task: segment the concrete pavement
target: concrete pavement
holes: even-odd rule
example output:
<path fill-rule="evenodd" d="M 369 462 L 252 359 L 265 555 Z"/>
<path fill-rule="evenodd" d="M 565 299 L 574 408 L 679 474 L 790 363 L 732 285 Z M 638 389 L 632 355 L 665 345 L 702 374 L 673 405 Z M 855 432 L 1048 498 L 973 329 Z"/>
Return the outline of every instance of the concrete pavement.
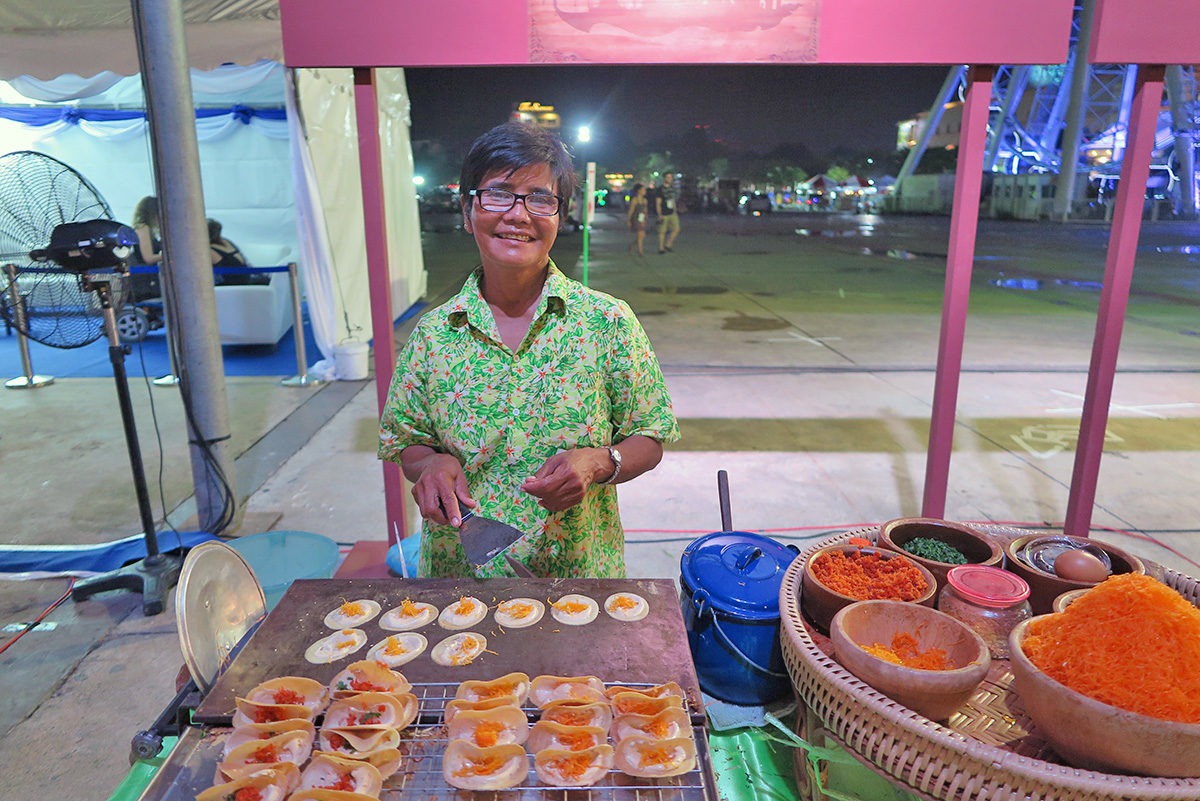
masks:
<path fill-rule="evenodd" d="M 684 436 L 655 471 L 619 488 L 630 575 L 677 577 L 679 553 L 694 536 L 720 529 L 715 472 L 729 472 L 733 525 L 804 544 L 827 533 L 920 513 L 948 223 L 945 219 L 815 215 L 716 218 L 687 215 L 674 253 L 631 258 L 622 217 L 601 216 L 592 233 L 588 283 L 630 301 L 652 339 L 670 386 Z M 980 234 L 946 516 L 956 520 L 1052 524 L 1064 515 L 1105 249 L 1102 227 L 984 222 Z M 0 798 L 105 798 L 124 774 L 130 736 L 150 723 L 171 697 L 179 656 L 173 613 L 142 619 L 137 596 L 118 593 L 56 609 L 54 632 L 32 632 L 0 658 L 0 764 L 9 765 Z M 1158 225 L 1144 230 L 1094 513 L 1095 536 L 1191 575 L 1198 574 L 1200 501 L 1191 487 L 1200 449 L 1200 338 L 1195 329 L 1196 258 L 1177 249 L 1196 235 L 1195 225 Z M 247 497 L 244 530 L 308 530 L 348 543 L 385 537 L 381 472 L 374 456 L 376 397 L 371 383 L 301 391 L 250 379 L 230 383 L 240 484 Z M 80 380 L 31 393 L 0 393 L 4 478 L 7 542 L 99 542 L 138 530 L 125 491 L 129 467 L 118 434 L 71 411 L 108 412 L 111 383 Z M 425 235 L 432 301 L 453 291 L 473 264 L 470 238 L 445 232 Z M 163 507 L 184 516 L 189 477 L 169 399 L 158 408 L 167 437 Z M 63 581 L 0 584 L 4 622 L 28 619 L 63 591 Z M 554 252 L 561 267 L 578 277 L 579 235 L 567 235 Z M 1041 282 L 1037 291 L 1005 287 L 1013 278 Z"/>

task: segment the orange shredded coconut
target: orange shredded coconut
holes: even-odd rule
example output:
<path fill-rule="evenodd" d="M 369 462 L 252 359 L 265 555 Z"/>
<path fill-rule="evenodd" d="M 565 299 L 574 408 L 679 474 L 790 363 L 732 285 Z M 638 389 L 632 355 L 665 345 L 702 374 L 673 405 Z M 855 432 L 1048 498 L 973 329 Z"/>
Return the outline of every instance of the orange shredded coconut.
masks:
<path fill-rule="evenodd" d="M 272 764 L 279 761 L 279 755 L 274 745 L 269 743 L 256 749 L 246 761 L 249 764 Z"/>
<path fill-rule="evenodd" d="M 486 756 L 477 760 L 465 759 L 461 768 L 455 771 L 455 775 L 460 777 L 473 775 L 484 776 L 489 776 L 497 773 L 504 767 L 504 762 L 501 758 L 493 756 Z"/>
<path fill-rule="evenodd" d="M 910 560 L 903 556 L 884 558 L 874 551 L 838 551 L 834 550 L 823 554 L 811 562 L 809 569 L 814 578 L 833 591 L 859 600 L 890 599 L 914 601 L 920 598 L 929 588 L 924 576 Z"/>
<path fill-rule="evenodd" d="M 522 619 L 528 616 L 535 610 L 532 604 L 516 601 L 501 603 L 501 610 L 506 614 L 518 619 Z"/>
<path fill-rule="evenodd" d="M 594 735 L 585 731 L 583 732 L 563 732 L 558 735 L 558 740 L 565 749 L 571 751 L 579 751 L 591 748 L 597 744 Z"/>
<path fill-rule="evenodd" d="M 232 797 L 234 801 L 262 801 L 262 796 L 261 792 L 258 788 L 250 787 L 244 787 L 237 790 Z"/>
<path fill-rule="evenodd" d="M 944 649 L 934 647 L 923 651 L 919 651 L 918 642 L 912 634 L 902 631 L 894 634 L 890 646 L 877 643 L 869 646 L 860 645 L 865 651 L 889 662 L 907 667 L 925 670 L 947 670 L 952 667 Z"/>
<path fill-rule="evenodd" d="M 657 765 L 669 766 L 674 764 L 677 760 L 675 748 L 656 744 L 640 746 L 639 751 L 642 766 Z"/>
<path fill-rule="evenodd" d="M 569 756 L 561 756 L 548 761 L 548 765 L 561 776 L 572 779 L 577 779 L 585 773 L 592 765 L 592 756 L 588 754 L 574 753 Z"/>
<path fill-rule="evenodd" d="M 304 703 L 304 696 L 289 688 L 280 688 L 273 693 L 273 697 L 274 703 L 279 704 L 295 705 Z"/>
<path fill-rule="evenodd" d="M 466 615 L 472 612 L 476 606 L 474 600 L 467 596 L 461 596 L 459 601 L 454 607 L 454 613 L 460 615 Z"/>
<path fill-rule="evenodd" d="M 623 696 L 620 700 L 614 700 L 614 710 L 619 714 L 634 714 L 651 715 L 656 714 L 662 710 L 662 705 L 656 699 L 631 693 L 627 696 Z"/>
<path fill-rule="evenodd" d="M 399 615 L 406 617 L 415 617 L 420 615 L 422 610 L 410 599 L 406 598 L 402 603 L 400 608 Z"/>
<path fill-rule="evenodd" d="M 365 610 L 361 604 L 357 602 L 344 602 L 340 608 L 340 612 L 347 617 L 355 617 L 363 615 Z"/>
<path fill-rule="evenodd" d="M 499 739 L 499 735 L 505 728 L 501 722 L 493 720 L 485 720 L 480 722 L 475 728 L 474 733 L 475 743 L 481 747 L 487 747 L 496 745 Z"/>
<path fill-rule="evenodd" d="M 553 712 L 549 715 L 544 715 L 547 719 L 551 719 L 563 725 L 574 726 L 580 726 L 590 724 L 593 718 L 592 712 L 588 710 L 576 709 L 564 705 L 555 708 Z"/>
<path fill-rule="evenodd" d="M 665 739 L 670 732 L 671 728 L 671 721 L 664 715 L 660 715 L 653 718 L 643 727 L 643 731 L 657 739 Z"/>
<path fill-rule="evenodd" d="M 566 600 L 557 602 L 552 605 L 558 610 L 572 615 L 581 613 L 585 611 L 589 608 L 587 604 L 575 601 Z"/>
<path fill-rule="evenodd" d="M 1022 648 L 1029 660 L 1049 676 L 1081 694 L 1128 711 L 1170 721 L 1200 724 L 1200 629 L 1200 610 L 1164 583 L 1143 574 L 1119 574 L 1110 577 L 1074 601 L 1064 611 L 1031 621 Z"/>
<path fill-rule="evenodd" d="M 636 599 L 626 595 L 617 595 L 610 604 L 611 609 L 632 610 L 638 606 Z"/>

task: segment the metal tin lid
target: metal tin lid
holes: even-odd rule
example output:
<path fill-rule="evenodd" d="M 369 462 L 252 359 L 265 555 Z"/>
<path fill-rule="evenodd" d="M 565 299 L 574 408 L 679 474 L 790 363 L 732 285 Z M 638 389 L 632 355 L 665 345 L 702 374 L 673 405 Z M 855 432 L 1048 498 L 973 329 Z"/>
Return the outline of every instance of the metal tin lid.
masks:
<path fill-rule="evenodd" d="M 709 602 L 716 610 L 748 619 L 763 620 L 779 617 L 779 593 L 785 571 L 797 554 L 796 550 L 767 537 L 749 532 L 731 531 L 712 533 L 696 539 L 685 548 L 681 558 L 681 580 L 691 593 L 702 589 L 707 595 Z"/>
<path fill-rule="evenodd" d="M 207 692 L 227 665 L 235 649 L 267 614 L 263 590 L 251 567 L 237 551 L 222 542 L 207 541 L 191 549 L 182 567 L 176 594 L 176 619 L 182 653 L 191 676 L 202 693 Z"/>
<path fill-rule="evenodd" d="M 965 600 L 978 605 L 996 608 L 1014 606 L 1024 601 L 1029 597 L 1030 589 L 1026 581 L 1018 575 L 996 567 L 980 565 L 961 565 L 950 569 L 947 573 L 947 581 Z"/>

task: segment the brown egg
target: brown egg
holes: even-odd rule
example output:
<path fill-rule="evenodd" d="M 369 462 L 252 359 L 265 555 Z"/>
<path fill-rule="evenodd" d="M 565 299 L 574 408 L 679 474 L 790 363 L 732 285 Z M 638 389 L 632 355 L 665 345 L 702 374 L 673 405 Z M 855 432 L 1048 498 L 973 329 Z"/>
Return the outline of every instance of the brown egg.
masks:
<path fill-rule="evenodd" d="M 1101 560 L 1095 556 L 1082 550 L 1067 550 L 1057 556 L 1054 562 L 1054 570 L 1056 575 L 1066 580 L 1090 583 L 1097 583 L 1109 577 L 1109 572 Z"/>

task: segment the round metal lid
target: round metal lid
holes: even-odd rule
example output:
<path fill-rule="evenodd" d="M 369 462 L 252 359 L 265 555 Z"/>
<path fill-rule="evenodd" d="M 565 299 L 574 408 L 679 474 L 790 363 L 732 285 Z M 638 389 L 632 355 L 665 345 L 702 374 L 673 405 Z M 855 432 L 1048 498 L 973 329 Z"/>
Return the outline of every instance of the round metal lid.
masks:
<path fill-rule="evenodd" d="M 176 594 L 176 619 L 182 653 L 191 676 L 202 693 L 207 693 L 227 664 L 231 653 L 266 615 L 266 602 L 263 590 L 251 567 L 237 551 L 221 542 L 207 541 L 191 549 L 182 567 Z"/>
<path fill-rule="evenodd" d="M 681 560 L 682 581 L 692 592 L 703 588 L 715 609 L 748 619 L 764 620 L 779 617 L 779 593 L 785 571 L 797 554 L 795 550 L 767 537 L 749 532 L 731 531 L 708 534 L 695 540 L 685 548 Z"/>

